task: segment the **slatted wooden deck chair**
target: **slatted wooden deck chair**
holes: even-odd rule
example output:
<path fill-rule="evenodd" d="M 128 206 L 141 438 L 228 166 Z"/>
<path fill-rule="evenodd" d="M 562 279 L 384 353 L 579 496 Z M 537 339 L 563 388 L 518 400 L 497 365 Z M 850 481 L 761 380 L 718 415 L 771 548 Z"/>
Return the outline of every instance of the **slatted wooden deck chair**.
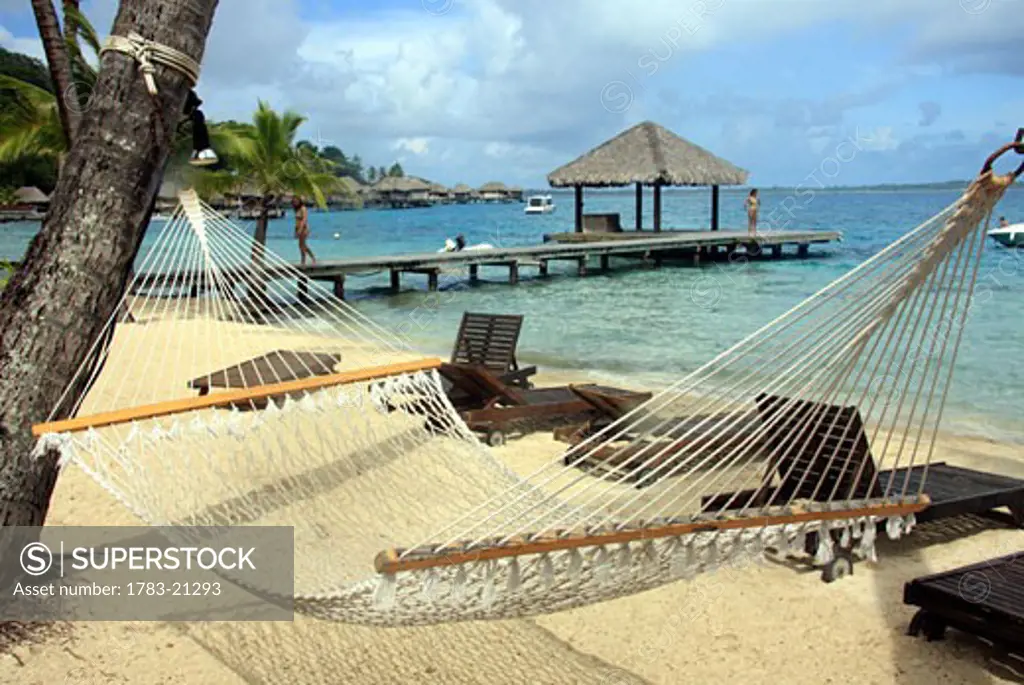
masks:
<path fill-rule="evenodd" d="M 502 315 L 464 312 L 450 360 L 450 364 L 463 364 L 480 365 L 497 375 L 503 383 L 529 389 L 531 384 L 528 379 L 537 372 L 536 366 L 520 367 L 516 357 L 516 351 L 524 317 L 520 315 Z"/>
<path fill-rule="evenodd" d="M 955 466 L 941 462 L 878 470 L 870 448 L 860 413 L 856 407 L 840 407 L 760 394 L 756 400 L 759 416 L 766 422 L 781 412 L 780 418 L 764 438 L 762 449 L 773 457 L 767 461 L 764 479 L 758 488 L 714 495 L 703 499 L 702 508 L 707 512 L 784 503 L 792 500 L 831 501 L 846 499 L 881 498 L 888 494 L 923 491 L 929 498 L 930 505 L 916 515 L 917 522 L 922 523 L 968 514 L 990 516 L 1024 528 L 1024 480 Z M 837 557 L 823 569 L 822 579 L 829 582 L 852 571 L 852 555 L 837 546 Z M 806 551 L 813 554 L 818 542 L 816 533 L 806 537 Z M 1001 509 L 1009 509 L 1009 516 L 1001 515 Z"/>
<path fill-rule="evenodd" d="M 274 383 L 278 383 L 331 374 L 342 357 L 338 354 L 307 351 L 278 350 L 202 376 L 189 381 L 188 387 L 198 391 L 200 397 L 210 394 L 211 388 L 251 388 Z M 261 401 L 264 407 L 269 400 L 280 401 L 284 399 L 284 395 L 271 397 Z M 238 409 L 246 408 L 239 404 Z"/>
<path fill-rule="evenodd" d="M 570 453 L 565 456 L 564 464 L 576 466 L 598 476 L 605 473 L 622 474 L 623 481 L 634 483 L 640 488 L 655 484 L 671 473 L 682 476 L 673 469 L 665 466 L 696 450 L 710 451 L 727 443 L 742 442 L 743 436 L 753 428 L 749 421 L 727 419 L 736 425 L 731 429 L 711 436 L 707 427 L 700 429 L 707 419 L 723 418 L 709 415 L 693 415 L 638 422 L 634 430 L 611 436 L 602 444 L 595 444 L 582 459 Z M 573 391 L 592 405 L 597 416 L 585 423 L 556 431 L 556 438 L 573 445 L 589 438 L 651 398 L 652 393 L 607 393 L 588 387 L 570 386 Z M 688 439 L 681 441 L 678 437 L 692 432 Z"/>
<path fill-rule="evenodd" d="M 482 406 L 460 409 L 460 416 L 471 430 L 485 434 L 488 443 L 494 445 L 502 444 L 507 434 L 515 430 L 589 419 L 593 416 L 594 406 L 579 395 L 580 389 L 606 396 L 615 396 L 639 404 L 646 398 L 647 394 L 590 384 L 581 386 L 560 386 L 526 389 L 504 384 L 499 377 L 481 365 L 457 364 L 442 364 L 440 374 L 456 388 L 466 391 L 469 395 L 486 398 Z"/>
<path fill-rule="evenodd" d="M 645 392 L 630 392 L 623 394 L 618 391 L 611 393 L 595 390 L 593 386 L 584 386 L 569 384 L 569 389 L 582 400 L 588 403 L 594 411 L 595 416 L 584 422 L 560 427 L 554 431 L 555 439 L 572 445 L 576 445 L 609 425 L 651 398 L 653 393 Z"/>

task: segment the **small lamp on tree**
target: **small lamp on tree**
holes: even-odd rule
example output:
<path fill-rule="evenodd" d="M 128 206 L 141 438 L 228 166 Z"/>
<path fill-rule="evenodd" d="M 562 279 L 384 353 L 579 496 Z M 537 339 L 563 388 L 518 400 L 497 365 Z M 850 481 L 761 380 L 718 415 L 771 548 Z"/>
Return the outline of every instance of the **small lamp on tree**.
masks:
<path fill-rule="evenodd" d="M 193 150 L 189 162 L 192 166 L 208 166 L 216 164 L 219 160 L 217 155 L 211 147 L 209 134 L 204 115 L 199 108 L 203 101 L 196 94 L 194 90 L 190 90 L 187 97 L 185 107 L 185 115 L 192 121 Z"/>

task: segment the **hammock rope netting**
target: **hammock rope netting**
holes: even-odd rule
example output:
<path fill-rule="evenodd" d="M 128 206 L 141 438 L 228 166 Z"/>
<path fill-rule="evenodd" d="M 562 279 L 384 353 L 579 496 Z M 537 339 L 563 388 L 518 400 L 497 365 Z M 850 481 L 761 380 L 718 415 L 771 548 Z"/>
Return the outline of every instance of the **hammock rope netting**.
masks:
<path fill-rule="evenodd" d="M 447 397 L 437 360 L 426 359 L 264 247 L 189 191 L 136 270 L 121 305 L 80 372 L 88 376 L 88 394 L 57 403 L 74 409 L 35 427 L 39 452 L 56 448 L 148 524 L 183 526 L 274 525 L 295 527 L 295 608 L 314 617 L 361 624 L 404 625 L 525 616 L 611 599 L 764 555 L 764 549 L 803 555 L 806 535 L 817 534 L 817 562 L 828 562 L 838 543 L 872 559 L 878 524 L 895 537 L 913 528 L 914 514 L 928 505 L 923 489 L 984 244 L 984 223 L 1014 177 L 984 171 L 956 202 L 850 272 L 612 424 L 547 462 L 500 458 L 470 432 Z"/>

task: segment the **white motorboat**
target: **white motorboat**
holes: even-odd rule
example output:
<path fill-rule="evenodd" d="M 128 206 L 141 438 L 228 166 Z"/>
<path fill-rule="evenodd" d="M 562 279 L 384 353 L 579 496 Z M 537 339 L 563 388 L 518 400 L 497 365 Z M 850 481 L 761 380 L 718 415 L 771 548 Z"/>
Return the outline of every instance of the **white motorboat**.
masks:
<path fill-rule="evenodd" d="M 466 245 L 460 246 L 458 241 L 450 238 L 445 240 L 445 246 L 436 251 L 440 253 L 449 252 L 456 252 L 472 250 L 494 249 L 493 245 L 489 243 L 482 243 L 474 245 Z"/>
<path fill-rule="evenodd" d="M 526 214 L 544 214 L 553 212 L 556 209 L 551 195 L 536 195 L 528 198 L 524 212 Z"/>
<path fill-rule="evenodd" d="M 991 230 L 986 234 L 997 242 L 1005 247 L 1024 247 L 1024 223 L 1019 223 Z"/>

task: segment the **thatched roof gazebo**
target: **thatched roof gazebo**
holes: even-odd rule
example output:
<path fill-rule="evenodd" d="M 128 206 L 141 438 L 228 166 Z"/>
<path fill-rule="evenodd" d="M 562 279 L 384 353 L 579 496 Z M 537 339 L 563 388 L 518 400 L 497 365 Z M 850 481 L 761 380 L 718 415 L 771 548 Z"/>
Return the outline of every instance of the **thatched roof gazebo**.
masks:
<path fill-rule="evenodd" d="M 642 189 L 645 185 L 654 187 L 654 231 L 661 231 L 661 187 L 666 186 L 712 186 L 711 230 L 718 230 L 718 207 L 719 185 L 742 185 L 747 182 L 748 172 L 667 130 L 654 122 L 646 121 L 634 126 L 549 174 L 547 179 L 552 187 L 575 187 L 575 232 L 583 232 L 583 187 L 618 187 L 636 184 L 636 230 L 642 230 Z"/>

